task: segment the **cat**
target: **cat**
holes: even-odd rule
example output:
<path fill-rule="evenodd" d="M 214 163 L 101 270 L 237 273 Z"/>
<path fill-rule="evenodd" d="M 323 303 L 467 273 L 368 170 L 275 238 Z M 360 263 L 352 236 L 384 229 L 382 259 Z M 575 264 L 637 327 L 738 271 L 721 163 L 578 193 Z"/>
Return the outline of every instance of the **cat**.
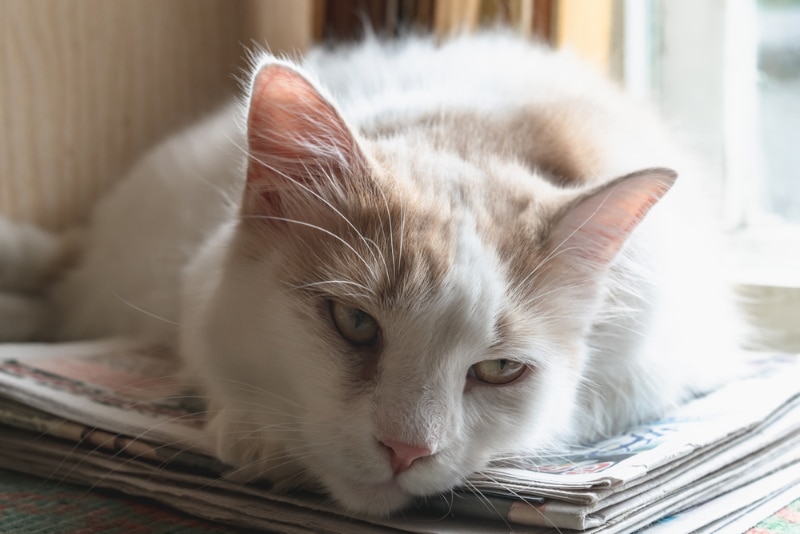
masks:
<path fill-rule="evenodd" d="M 175 347 L 190 374 L 202 380 L 213 418 L 208 428 L 220 457 L 248 478 L 264 477 L 322 489 L 350 513 L 383 515 L 398 511 L 417 497 L 446 492 L 491 461 L 521 454 L 535 456 L 607 435 L 652 418 L 703 390 L 713 364 L 706 358 L 723 345 L 728 309 L 709 258 L 690 244 L 697 231 L 685 203 L 694 176 L 676 175 L 685 160 L 653 113 L 627 100 L 615 86 L 575 58 L 503 33 L 491 32 L 438 42 L 424 36 L 312 50 L 301 63 L 258 52 L 242 103 L 232 104 L 155 147 L 96 205 L 87 224 L 68 239 L 6 222 L 0 228 L 0 310 L 4 338 L 38 337 L 58 340 L 127 335 Z"/>

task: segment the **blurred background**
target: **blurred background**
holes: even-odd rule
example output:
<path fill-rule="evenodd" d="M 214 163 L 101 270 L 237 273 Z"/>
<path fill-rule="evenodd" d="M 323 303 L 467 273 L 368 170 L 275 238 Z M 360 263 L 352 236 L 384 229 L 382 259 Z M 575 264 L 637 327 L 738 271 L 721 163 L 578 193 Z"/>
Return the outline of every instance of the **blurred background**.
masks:
<path fill-rule="evenodd" d="M 256 43 L 297 56 L 314 44 L 361 38 L 365 22 L 380 36 L 396 36 L 410 30 L 432 32 L 443 38 L 454 31 L 504 24 L 528 38 L 572 49 L 620 83 L 633 97 L 654 103 L 688 146 L 703 158 L 718 220 L 730 237 L 730 277 L 749 293 L 754 315 L 781 334 L 780 347 L 800 351 L 800 5 L 800 0 L 451 0 L 89 0 L 0 0 L 0 214 L 58 229 L 81 220 L 94 202 L 146 148 L 235 95 L 246 51 Z"/>

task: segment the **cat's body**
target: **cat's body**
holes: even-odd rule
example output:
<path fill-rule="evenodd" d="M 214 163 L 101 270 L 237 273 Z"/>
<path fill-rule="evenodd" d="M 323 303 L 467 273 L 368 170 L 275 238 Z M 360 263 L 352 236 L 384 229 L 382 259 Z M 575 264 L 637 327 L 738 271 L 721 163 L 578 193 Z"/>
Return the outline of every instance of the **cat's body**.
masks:
<path fill-rule="evenodd" d="M 212 425 L 221 457 L 248 474 L 319 483 L 348 509 L 381 514 L 405 505 L 412 496 L 444 492 L 497 455 L 542 451 L 603 435 L 657 414 L 689 396 L 697 385 L 696 356 L 716 342 L 714 321 L 701 322 L 724 309 L 688 250 L 677 188 L 634 233 L 634 228 L 672 185 L 674 173 L 654 167 L 680 164 L 656 123 L 575 61 L 500 34 L 453 40 L 439 49 L 425 39 L 387 46 L 372 41 L 352 49 L 313 52 L 306 65 L 320 80 L 287 63 L 263 57 L 250 89 L 248 113 L 233 105 L 155 148 L 98 204 L 84 233 L 79 261 L 49 292 L 56 339 L 130 335 L 177 346 L 189 369 L 203 381 L 217 415 Z"/>

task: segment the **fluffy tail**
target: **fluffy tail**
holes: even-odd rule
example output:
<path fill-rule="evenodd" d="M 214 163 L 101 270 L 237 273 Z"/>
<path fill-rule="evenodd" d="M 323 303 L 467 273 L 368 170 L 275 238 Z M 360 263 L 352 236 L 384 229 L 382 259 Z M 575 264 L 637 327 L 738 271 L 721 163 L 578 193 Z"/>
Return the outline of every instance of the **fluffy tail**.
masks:
<path fill-rule="evenodd" d="M 63 269 L 71 256 L 69 240 L 30 225 L 14 223 L 0 216 L 0 341 L 24 341 L 44 338 L 49 328 L 49 307 L 46 301 L 46 289 Z"/>

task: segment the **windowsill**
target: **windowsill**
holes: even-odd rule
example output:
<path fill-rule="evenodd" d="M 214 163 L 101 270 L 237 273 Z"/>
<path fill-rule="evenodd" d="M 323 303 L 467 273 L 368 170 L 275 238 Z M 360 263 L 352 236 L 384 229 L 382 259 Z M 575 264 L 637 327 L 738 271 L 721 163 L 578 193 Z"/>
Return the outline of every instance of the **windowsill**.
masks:
<path fill-rule="evenodd" d="M 727 243 L 728 264 L 731 268 L 728 275 L 742 297 L 742 307 L 749 321 L 764 338 L 763 342 L 757 343 L 759 348 L 800 354 L 800 226 L 770 225 L 737 232 L 730 236 Z"/>
<path fill-rule="evenodd" d="M 732 233 L 726 243 L 727 255 L 731 269 L 728 274 L 735 285 L 800 289 L 800 225 L 765 225 Z"/>

